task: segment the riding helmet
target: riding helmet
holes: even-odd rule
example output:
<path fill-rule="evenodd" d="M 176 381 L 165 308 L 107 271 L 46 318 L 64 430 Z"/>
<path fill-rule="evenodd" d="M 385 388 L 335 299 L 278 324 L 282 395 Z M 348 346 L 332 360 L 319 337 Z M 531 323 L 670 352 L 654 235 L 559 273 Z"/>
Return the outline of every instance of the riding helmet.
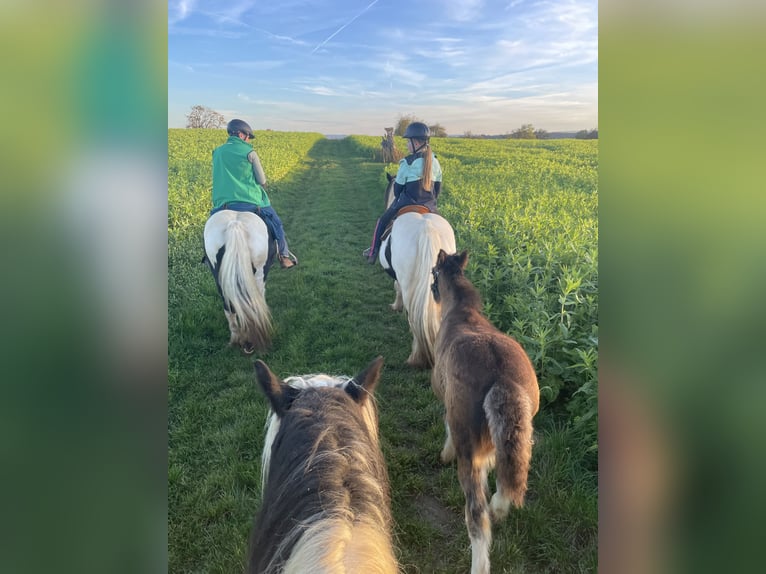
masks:
<path fill-rule="evenodd" d="M 430 130 L 428 126 L 424 123 L 420 122 L 411 122 L 407 127 L 403 138 L 412 138 L 421 140 L 428 141 L 430 137 Z"/>
<path fill-rule="evenodd" d="M 253 138 L 253 132 L 249 124 L 244 121 L 240 119 L 232 119 L 227 125 L 227 130 L 228 134 L 236 136 L 240 132 L 245 133 L 248 137 Z"/>

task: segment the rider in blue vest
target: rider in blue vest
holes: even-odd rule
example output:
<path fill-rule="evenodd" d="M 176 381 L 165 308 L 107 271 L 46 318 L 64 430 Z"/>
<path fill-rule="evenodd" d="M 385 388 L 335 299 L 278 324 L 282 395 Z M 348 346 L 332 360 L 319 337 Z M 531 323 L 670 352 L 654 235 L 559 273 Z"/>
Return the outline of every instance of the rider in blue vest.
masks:
<path fill-rule="evenodd" d="M 395 200 L 379 219 L 376 225 L 371 246 L 362 253 L 369 263 L 374 264 L 377 258 L 381 240 L 380 236 L 401 208 L 407 205 L 422 205 L 428 208 L 432 213 L 437 213 L 436 201 L 441 190 L 442 174 L 440 164 L 430 148 L 430 131 L 428 126 L 421 122 L 412 122 L 407 126 L 404 136 L 408 141 L 408 149 L 410 154 L 400 161 L 394 185 Z"/>
<path fill-rule="evenodd" d="M 295 256 L 289 251 L 282 223 L 272 206 L 265 190 L 266 178 L 258 156 L 250 142 L 254 136 L 249 124 L 239 119 L 232 119 L 227 126 L 228 139 L 224 144 L 213 150 L 213 185 L 212 196 L 213 208 L 210 215 L 224 209 L 253 212 L 261 216 L 274 233 L 278 249 L 281 268 L 290 268 L 298 264 Z"/>

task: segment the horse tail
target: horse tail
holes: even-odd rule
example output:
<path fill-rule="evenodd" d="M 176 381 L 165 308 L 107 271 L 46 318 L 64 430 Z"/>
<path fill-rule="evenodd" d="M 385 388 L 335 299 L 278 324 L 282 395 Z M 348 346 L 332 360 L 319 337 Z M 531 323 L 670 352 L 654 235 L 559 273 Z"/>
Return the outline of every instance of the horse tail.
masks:
<path fill-rule="evenodd" d="M 428 219 L 424 219 L 425 228 L 419 235 L 415 258 L 410 276 L 411 285 L 407 293 L 403 293 L 405 307 L 408 311 L 408 320 L 414 337 L 412 352 L 407 362 L 414 366 L 433 366 L 436 339 L 441 321 L 440 308 L 432 296 L 430 288 L 432 275 L 431 270 L 435 264 L 440 248 L 453 252 L 455 248 L 454 244 L 449 245 L 439 233 Z"/>
<path fill-rule="evenodd" d="M 253 268 L 248 241 L 248 233 L 244 223 L 238 220 L 228 222 L 225 234 L 225 249 L 221 262 L 218 277 L 222 295 L 226 304 L 235 315 L 241 334 L 241 343 L 250 343 L 255 349 L 263 351 L 271 344 L 271 315 L 265 299 L 264 288 L 258 284 Z"/>
<path fill-rule="evenodd" d="M 507 516 L 511 502 L 516 507 L 523 507 L 533 446 L 532 406 L 528 397 L 513 387 L 495 384 L 486 395 L 483 405 L 487 419 L 491 437 L 495 447 L 496 478 L 497 492 L 492 496 L 491 506 L 493 518 L 499 520 Z"/>

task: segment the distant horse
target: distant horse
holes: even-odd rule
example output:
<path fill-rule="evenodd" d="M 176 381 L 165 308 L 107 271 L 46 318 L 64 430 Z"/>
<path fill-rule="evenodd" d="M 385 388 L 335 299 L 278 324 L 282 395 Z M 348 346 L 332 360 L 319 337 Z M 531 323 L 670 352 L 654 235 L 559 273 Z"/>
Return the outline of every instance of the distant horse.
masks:
<path fill-rule="evenodd" d="M 262 351 L 267 349 L 271 342 L 271 314 L 265 299 L 265 280 L 274 257 L 275 248 L 264 221 L 254 213 L 223 210 L 212 215 L 205 224 L 204 233 L 205 262 L 213 274 L 219 293 L 223 299 L 224 309 L 231 335 L 230 344 L 240 346 L 245 353 L 249 354 L 256 350 Z"/>
<path fill-rule="evenodd" d="M 393 222 L 390 235 L 381 242 L 379 253 L 379 263 L 395 281 L 396 298 L 391 308 L 396 311 L 405 309 L 413 339 L 411 352 L 406 363 L 419 369 L 433 366 L 433 352 L 440 321 L 439 305 L 429 294 L 430 273 L 440 249 L 451 252 L 456 251 L 454 231 L 446 219 L 423 208 L 423 212 L 400 213 Z M 387 173 L 389 182 L 385 192 L 386 209 L 394 200 L 393 188 L 395 179 Z M 408 210 L 414 206 L 408 206 L 403 209 Z"/>
<path fill-rule="evenodd" d="M 249 573 L 342 574 L 353 572 L 379 574 L 397 574 L 399 570 L 392 543 L 391 529 L 390 490 L 385 462 L 379 444 L 377 413 L 372 393 L 379 380 L 383 359 L 378 357 L 353 379 L 323 375 L 309 375 L 279 380 L 261 360 L 254 363 L 257 378 L 272 407 L 266 425 L 266 437 L 262 457 L 262 505 L 254 524 L 250 541 Z"/>
<path fill-rule="evenodd" d="M 472 574 L 485 574 L 490 571 L 489 550 L 491 543 L 490 513 L 493 520 L 498 521 L 506 517 L 511 503 L 517 507 L 523 506 L 532 451 L 533 433 L 532 419 L 539 407 L 539 389 L 536 375 L 530 359 L 517 341 L 495 328 L 483 315 L 480 294 L 463 274 L 468 258 L 467 251 L 452 256 L 440 250 L 433 272 L 432 291 L 436 300 L 441 301 L 442 321 L 436 344 L 435 361 L 431 382 L 434 393 L 445 406 L 446 439 L 441 455 L 442 462 L 447 463 L 457 458 L 458 477 L 466 499 L 465 518 L 472 549 Z M 488 509 L 487 498 L 487 474 L 496 465 L 496 490 Z"/>

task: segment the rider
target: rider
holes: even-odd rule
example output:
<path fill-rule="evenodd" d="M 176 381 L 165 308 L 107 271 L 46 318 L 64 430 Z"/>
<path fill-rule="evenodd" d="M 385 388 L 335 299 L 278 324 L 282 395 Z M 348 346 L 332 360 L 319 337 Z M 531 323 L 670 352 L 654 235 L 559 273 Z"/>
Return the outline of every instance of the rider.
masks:
<path fill-rule="evenodd" d="M 427 125 L 421 122 L 412 122 L 407 127 L 403 137 L 407 139 L 408 150 L 410 154 L 400 161 L 394 185 L 395 200 L 378 220 L 374 232 L 371 246 L 362 253 L 371 265 L 376 261 L 381 239 L 380 236 L 401 208 L 407 205 L 422 205 L 428 208 L 432 213 L 437 213 L 436 201 L 441 190 L 442 173 L 440 165 L 429 144 L 430 136 L 430 131 Z"/>
<path fill-rule="evenodd" d="M 288 269 L 298 264 L 295 256 L 289 251 L 282 223 L 272 206 L 264 187 L 267 182 L 258 155 L 249 142 L 254 138 L 251 126 L 241 119 L 233 119 L 227 125 L 228 139 L 224 144 L 213 150 L 213 184 L 212 197 L 213 207 L 210 216 L 223 209 L 252 212 L 261 216 L 274 232 L 277 243 L 281 268 Z"/>

